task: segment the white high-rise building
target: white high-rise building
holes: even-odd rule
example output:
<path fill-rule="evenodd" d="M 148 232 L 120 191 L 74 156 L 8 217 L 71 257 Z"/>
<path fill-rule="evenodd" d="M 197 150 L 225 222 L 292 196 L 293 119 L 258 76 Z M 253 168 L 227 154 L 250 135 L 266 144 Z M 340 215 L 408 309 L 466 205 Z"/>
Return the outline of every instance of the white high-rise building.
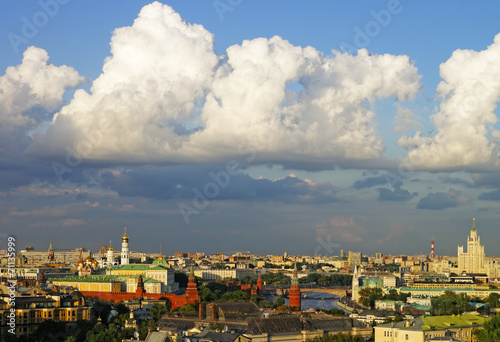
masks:
<path fill-rule="evenodd" d="M 464 272 L 469 273 L 487 273 L 487 270 L 485 268 L 485 257 L 484 246 L 480 244 L 480 239 L 475 228 L 475 218 L 473 218 L 473 226 L 469 236 L 467 240 L 467 250 L 468 251 L 464 252 L 464 246 L 458 246 L 458 272 L 460 273 Z"/>
<path fill-rule="evenodd" d="M 121 265 L 128 265 L 129 263 L 130 258 L 129 245 L 129 238 L 126 233 L 126 226 L 124 229 L 124 234 L 122 237 L 121 259 Z"/>

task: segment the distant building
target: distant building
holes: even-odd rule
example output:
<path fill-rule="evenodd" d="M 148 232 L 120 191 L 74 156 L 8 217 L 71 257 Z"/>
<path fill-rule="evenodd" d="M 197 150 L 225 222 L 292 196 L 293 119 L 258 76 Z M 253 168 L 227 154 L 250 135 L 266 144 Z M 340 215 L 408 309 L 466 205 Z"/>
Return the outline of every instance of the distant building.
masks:
<path fill-rule="evenodd" d="M 372 333 L 372 328 L 364 326 L 359 322 L 346 317 L 336 317 L 325 315 L 316 315 L 303 313 L 299 315 L 291 314 L 270 314 L 263 318 L 259 307 L 251 302 L 236 302 L 234 303 L 211 303 L 205 306 L 201 303 L 199 306 L 198 315 L 190 314 L 183 315 L 177 313 L 167 314 L 158 321 L 158 328 L 162 331 L 167 332 L 170 337 L 191 335 L 188 339 L 192 341 L 196 340 L 195 333 L 200 333 L 202 328 L 217 325 L 221 326 L 228 331 L 236 331 L 252 341 L 259 342 L 305 341 L 318 336 L 330 335 L 342 333 L 350 333 L 368 338 Z M 224 342 L 233 341 L 231 333 L 226 332 Z M 197 339 L 201 342 L 204 339 Z M 242 338 L 241 342 L 246 341 Z"/>
<path fill-rule="evenodd" d="M 441 340 L 438 338 L 448 338 L 440 341 L 448 341 L 455 339 L 464 342 L 469 342 L 474 341 L 472 332 L 476 329 L 481 329 L 487 319 L 480 316 L 472 315 L 463 315 L 461 316 L 425 316 L 409 320 L 396 323 L 379 324 L 374 327 L 375 342 L 382 342 L 389 341 L 393 342 L 422 341 L 426 341 Z"/>
<path fill-rule="evenodd" d="M 473 218 L 473 226 L 469 236 L 467 240 L 467 250 L 468 251 L 464 252 L 464 246 L 458 246 L 458 269 L 459 273 L 465 272 L 466 273 L 485 273 L 485 257 L 484 246 L 480 244 L 480 239 L 475 228 L 475 218 Z"/>
<path fill-rule="evenodd" d="M 351 269 L 355 267 L 356 266 L 360 266 L 362 262 L 362 253 L 360 252 L 353 252 L 349 251 L 348 254 L 348 262 Z"/>
<path fill-rule="evenodd" d="M 79 291 L 61 292 L 55 287 L 46 284 L 42 284 L 32 288 L 26 288 L 23 292 L 15 291 L 15 335 L 18 336 L 32 334 L 42 322 L 49 320 L 59 322 L 76 322 L 78 320 L 89 320 L 91 307 L 86 304 L 84 296 Z M 9 298 L 11 294 L 10 289 L 0 284 L 0 339 L 5 338 L 10 334 L 7 330 L 11 328 L 6 324 L 11 321 L 8 316 L 10 313 Z"/>
<path fill-rule="evenodd" d="M 247 277 L 250 277 L 257 280 L 257 274 L 254 269 L 249 269 L 233 268 L 231 269 L 199 269 L 194 271 L 195 276 L 203 279 L 204 280 L 208 280 L 229 279 L 239 279 L 241 280 Z"/>
<path fill-rule="evenodd" d="M 352 282 L 352 297 L 354 301 L 359 301 L 360 297 L 359 295 L 359 291 L 364 288 L 377 288 L 377 287 L 382 289 L 393 288 L 397 286 L 397 277 L 390 273 L 384 272 L 367 272 L 355 266 Z"/>
<path fill-rule="evenodd" d="M 24 261 L 21 266 L 37 266 L 45 264 L 76 264 L 78 262 L 81 252 L 84 259 L 91 256 L 91 252 L 89 250 L 82 248 L 76 248 L 72 250 L 62 250 L 54 249 L 52 238 L 50 240 L 49 249 L 45 251 L 27 250 L 22 250 L 18 253 L 23 257 Z"/>

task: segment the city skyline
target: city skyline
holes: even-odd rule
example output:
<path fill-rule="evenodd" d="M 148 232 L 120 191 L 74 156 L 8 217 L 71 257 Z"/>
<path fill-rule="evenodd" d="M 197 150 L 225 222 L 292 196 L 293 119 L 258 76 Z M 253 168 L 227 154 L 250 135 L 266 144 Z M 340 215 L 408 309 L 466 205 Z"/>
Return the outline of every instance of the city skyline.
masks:
<path fill-rule="evenodd" d="M 131 250 L 175 252 L 248 250 L 273 254 L 338 255 L 340 249 L 373 254 L 430 254 L 430 241 L 435 241 L 435 254 L 453 256 L 472 226 L 473 216 L 487 255 L 497 255 L 500 184 L 498 102 L 500 95 L 500 29 L 494 17 L 500 5 L 495 3 L 485 6 L 403 1 L 383 1 L 352 3 L 254 2 L 239 1 L 89 2 L 84 4 L 59 0 L 44 0 L 27 5 L 11 2 L 2 5 L 5 14 L 0 23 L 0 139 L 0 233 L 15 235 L 21 249 L 31 244 L 38 250 L 46 250 L 50 236 L 58 246 L 81 246 L 95 251 L 111 240 L 118 242 L 124 226 L 134 245 Z"/>

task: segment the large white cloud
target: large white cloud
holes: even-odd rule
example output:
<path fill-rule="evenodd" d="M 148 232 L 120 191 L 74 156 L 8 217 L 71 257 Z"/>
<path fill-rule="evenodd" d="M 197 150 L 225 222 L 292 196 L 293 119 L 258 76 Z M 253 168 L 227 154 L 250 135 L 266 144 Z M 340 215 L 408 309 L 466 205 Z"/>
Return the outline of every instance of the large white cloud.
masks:
<path fill-rule="evenodd" d="M 156 2 L 144 7 L 132 26 L 116 29 L 111 42 L 111 55 L 105 62 L 102 73 L 94 82 L 90 92 L 77 91 L 73 100 L 56 115 L 47 133 L 37 137 L 31 153 L 60 155 L 74 150 L 82 158 L 115 162 L 219 162 L 251 148 L 257 151 L 255 162 L 309 161 L 332 164 L 338 160 L 378 159 L 385 148 L 374 126 L 375 113 L 369 109 L 376 99 L 394 97 L 402 101 L 414 96 L 420 85 L 418 71 L 407 56 L 373 55 L 361 49 L 356 56 L 334 52 L 333 56 L 326 57 L 312 47 L 298 47 L 277 36 L 270 39 L 258 38 L 229 47 L 225 56 L 217 56 L 214 51 L 212 35 L 201 26 L 188 24 L 169 6 Z"/>
<path fill-rule="evenodd" d="M 24 53 L 22 63 L 17 66 L 7 68 L 5 74 L 0 77 L 0 165 L 12 165 L 20 162 L 19 155 L 26 146 L 31 143 L 31 139 L 27 136 L 27 132 L 36 128 L 41 122 L 50 118 L 50 112 L 59 109 L 63 103 L 63 96 L 66 90 L 75 87 L 85 80 L 73 68 L 66 66 L 57 66 L 50 64 L 48 54 L 45 50 L 30 46 Z"/>
<path fill-rule="evenodd" d="M 464 167 L 474 169 L 482 169 L 497 168 L 499 164 L 497 155 L 500 133 L 492 127 L 497 121 L 495 111 L 500 94 L 500 35 L 497 35 L 493 44 L 483 51 L 478 52 L 470 50 L 455 50 L 451 58 L 440 66 L 440 74 L 443 80 L 438 86 L 437 90 L 442 99 L 439 112 L 431 118 L 438 132 L 432 137 L 424 137 L 419 130 L 414 137 L 403 136 L 397 143 L 402 147 L 417 147 L 409 152 L 405 162 L 417 169 L 450 169 Z"/>
<path fill-rule="evenodd" d="M 67 66 L 55 66 L 49 63 L 49 57 L 46 51 L 42 49 L 34 47 L 30 47 L 24 52 L 22 63 L 17 66 L 7 68 L 5 75 L 0 77 L 0 119 L 3 126 L 7 125 L 13 127 L 25 126 L 34 120 L 25 112 L 35 106 L 39 106 L 49 110 L 57 110 L 62 104 L 63 96 L 66 89 L 75 87 L 85 80 L 72 68 Z"/>

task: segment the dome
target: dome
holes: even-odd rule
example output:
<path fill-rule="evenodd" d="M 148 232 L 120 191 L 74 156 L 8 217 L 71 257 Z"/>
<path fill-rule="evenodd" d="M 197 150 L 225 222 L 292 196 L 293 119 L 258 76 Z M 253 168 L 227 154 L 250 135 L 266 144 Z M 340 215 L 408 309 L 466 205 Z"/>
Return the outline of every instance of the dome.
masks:
<path fill-rule="evenodd" d="M 126 233 L 126 228 L 124 228 L 124 235 L 122 237 L 122 242 L 125 242 L 123 243 L 127 242 L 127 243 L 129 242 L 129 238 L 127 234 Z"/>
<path fill-rule="evenodd" d="M 90 258 L 90 256 L 86 258 L 85 261 L 86 262 L 91 263 L 92 262 L 92 258 Z"/>
<path fill-rule="evenodd" d="M 114 248 L 110 246 L 108 249 L 108 253 L 110 251 L 114 251 Z"/>

